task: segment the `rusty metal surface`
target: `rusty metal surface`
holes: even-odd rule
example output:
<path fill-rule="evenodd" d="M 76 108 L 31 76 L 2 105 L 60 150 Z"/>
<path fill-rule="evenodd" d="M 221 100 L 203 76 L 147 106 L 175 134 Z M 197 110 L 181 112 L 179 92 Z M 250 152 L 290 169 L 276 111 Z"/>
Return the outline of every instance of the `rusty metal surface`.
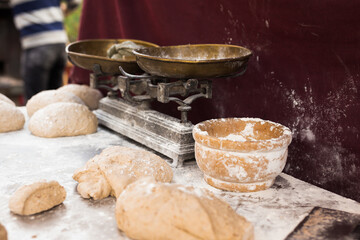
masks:
<path fill-rule="evenodd" d="M 0 223 L 7 229 L 9 240 L 28 239 L 67 239 L 72 240 L 85 239 L 89 240 L 108 239 L 129 239 L 116 227 L 115 214 L 115 199 L 111 197 L 97 201 L 82 198 L 76 191 L 77 182 L 72 179 L 73 172 L 82 166 L 92 157 L 111 145 L 118 145 L 136 148 L 145 148 L 122 136 L 104 128 L 99 128 L 97 133 L 83 136 L 57 138 L 51 139 L 32 136 L 26 125 L 23 130 L 0 134 Z M 356 202 L 301 181 L 285 174 L 281 174 L 270 189 L 264 191 L 252 193 L 232 193 L 215 189 L 206 184 L 202 178 L 201 172 L 192 160 L 180 168 L 173 168 L 174 174 L 173 183 L 183 184 L 201 188 L 206 188 L 225 201 L 239 214 L 247 218 L 255 227 L 255 240 L 267 239 L 272 240 L 284 239 L 309 213 L 314 206 L 318 206 L 356 213 L 360 213 L 360 204 Z M 18 187 L 41 179 L 56 180 L 67 190 L 67 198 L 62 204 L 48 211 L 31 216 L 23 217 L 10 213 L 8 205 L 9 199 Z"/>
<path fill-rule="evenodd" d="M 188 45 L 170 46 L 154 48 L 152 47 L 142 49 L 138 49 L 133 51 L 136 56 L 137 63 L 144 71 L 153 75 L 171 78 L 200 78 L 213 78 L 231 76 L 243 73 L 246 69 L 248 60 L 252 54 L 250 50 L 240 46 L 220 44 L 198 44 L 192 45 Z"/>
<path fill-rule="evenodd" d="M 120 74 L 119 67 L 120 66 L 126 71 L 133 74 L 138 74 L 144 72 L 137 66 L 136 60 L 134 56 L 128 56 L 123 60 L 119 60 L 111 59 L 107 57 L 107 50 L 114 44 L 120 43 L 126 41 L 131 41 L 137 44 L 147 47 L 157 47 L 158 45 L 144 41 L 132 39 L 95 39 L 91 40 L 83 40 L 74 42 L 70 44 L 66 47 L 66 51 L 71 62 L 76 66 L 92 71 L 95 64 L 100 65 L 101 71 L 107 75 L 111 75 Z"/>

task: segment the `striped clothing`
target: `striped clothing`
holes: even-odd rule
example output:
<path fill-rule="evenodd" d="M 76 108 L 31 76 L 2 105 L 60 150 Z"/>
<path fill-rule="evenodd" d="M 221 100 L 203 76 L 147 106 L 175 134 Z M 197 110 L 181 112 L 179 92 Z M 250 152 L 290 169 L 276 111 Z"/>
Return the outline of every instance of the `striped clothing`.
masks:
<path fill-rule="evenodd" d="M 14 19 L 15 24 L 19 31 L 20 31 L 22 47 L 26 49 L 49 44 L 66 43 L 68 39 L 65 31 L 63 27 L 63 14 L 60 8 L 60 0 L 11 0 L 11 4 L 13 9 Z"/>

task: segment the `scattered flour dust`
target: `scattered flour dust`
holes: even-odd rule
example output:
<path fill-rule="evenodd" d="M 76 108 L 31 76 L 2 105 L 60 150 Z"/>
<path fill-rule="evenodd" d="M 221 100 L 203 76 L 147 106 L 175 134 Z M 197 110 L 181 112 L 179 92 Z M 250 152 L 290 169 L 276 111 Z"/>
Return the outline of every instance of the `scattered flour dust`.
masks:
<path fill-rule="evenodd" d="M 245 179 L 248 175 L 247 171 L 241 166 L 238 164 L 230 164 L 226 162 L 223 162 L 224 165 L 226 169 L 227 170 L 230 177 L 235 177 L 240 180 Z"/>

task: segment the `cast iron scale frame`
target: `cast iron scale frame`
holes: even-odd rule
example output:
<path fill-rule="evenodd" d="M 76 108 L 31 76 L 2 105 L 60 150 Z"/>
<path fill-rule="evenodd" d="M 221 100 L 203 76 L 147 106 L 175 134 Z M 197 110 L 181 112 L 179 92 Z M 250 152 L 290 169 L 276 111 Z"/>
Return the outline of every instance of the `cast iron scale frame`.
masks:
<path fill-rule="evenodd" d="M 102 72 L 100 65 L 94 63 L 93 71 L 90 75 L 90 86 L 98 89 L 103 88 L 108 90 L 108 95 L 100 101 L 99 109 L 94 112 L 98 116 L 99 123 L 148 147 L 174 160 L 171 165 L 175 167 L 181 166 L 185 160 L 194 159 L 194 141 L 192 135 L 192 130 L 193 126 L 187 117 L 188 113 L 191 109 L 191 105 L 197 98 L 212 98 L 212 79 L 171 79 L 163 77 L 155 76 L 145 73 L 141 75 L 135 75 L 125 72 L 120 65 L 119 69 L 122 74 L 110 76 Z M 177 108 L 181 113 L 181 120 L 148 108 L 149 104 L 151 100 L 156 100 L 162 103 L 176 102 L 179 106 Z M 101 79 L 106 76 L 111 78 L 106 80 Z M 119 96 L 120 91 L 121 99 Z"/>

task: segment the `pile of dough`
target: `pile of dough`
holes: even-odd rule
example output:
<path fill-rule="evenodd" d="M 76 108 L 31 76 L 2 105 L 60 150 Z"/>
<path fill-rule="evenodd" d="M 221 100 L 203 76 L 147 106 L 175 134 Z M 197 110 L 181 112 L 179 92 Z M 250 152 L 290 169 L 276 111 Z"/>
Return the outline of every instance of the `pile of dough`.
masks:
<path fill-rule="evenodd" d="M 16 107 L 14 103 L 10 100 L 13 104 L 0 100 L 0 133 L 8 132 L 13 131 L 19 130 L 23 128 L 25 122 L 25 118 L 22 112 L 17 108 Z"/>
<path fill-rule="evenodd" d="M 80 194 L 83 198 L 89 198 L 91 197 L 96 200 L 104 198 L 110 195 L 117 197 L 127 185 L 135 181 L 140 178 L 150 176 L 154 177 L 156 181 L 165 182 L 171 182 L 173 175 L 172 168 L 160 157 L 152 153 L 147 151 L 118 146 L 113 146 L 105 149 L 98 155 L 89 160 L 84 167 L 76 171 L 73 176 L 73 179 L 79 182 L 77 189 Z"/>
<path fill-rule="evenodd" d="M 80 98 L 89 108 L 90 110 L 94 110 L 98 108 L 99 102 L 102 97 L 103 97 L 101 92 L 97 89 L 92 88 L 86 85 L 70 84 L 62 86 L 57 90 L 61 91 L 65 91 L 70 92 L 74 94 Z"/>
<path fill-rule="evenodd" d="M 186 240 L 190 239 L 219 240 L 250 240 L 254 238 L 253 228 L 252 224 L 243 217 L 239 215 L 225 202 L 217 198 L 209 191 L 202 189 L 198 189 L 172 184 L 156 183 L 153 179 L 145 178 L 132 183 L 119 196 L 116 203 L 116 219 L 118 227 L 130 238 L 146 240 L 149 239 L 167 239 Z"/>
<path fill-rule="evenodd" d="M 47 107 L 42 108 L 34 113 L 29 122 L 28 127 L 32 134 L 42 137 L 50 138 L 72 136 L 84 135 L 93 133 L 97 131 L 98 122 L 96 117 L 86 106 L 77 103 L 63 102 L 59 102 L 45 106 Z"/>
<path fill-rule="evenodd" d="M 112 59 L 119 60 L 126 60 L 128 56 L 133 56 L 135 55 L 131 52 L 135 49 L 141 49 L 145 47 L 128 40 L 120 43 L 114 44 L 107 50 L 107 57 Z"/>
<path fill-rule="evenodd" d="M 80 104 L 85 105 L 85 104 L 79 97 L 74 94 L 70 92 L 64 91 L 50 90 L 47 90 L 40 92 L 35 95 L 30 99 L 29 100 L 26 105 L 27 112 L 30 118 L 36 111 L 37 111 L 42 108 L 53 103 L 62 102 L 71 102 Z"/>
<path fill-rule="evenodd" d="M 0 225 L 0 240 L 7 240 L 8 239 L 7 236 L 7 232 L 5 228 L 1 223 Z"/>
<path fill-rule="evenodd" d="M 23 186 L 16 190 L 10 199 L 9 203 L 9 207 L 12 212 L 21 215 L 30 215 L 45 211 L 54 207 L 60 204 L 65 200 L 66 196 L 66 192 L 64 188 L 56 181 L 51 181 L 47 182 L 45 181 L 41 181 L 32 184 Z"/>

